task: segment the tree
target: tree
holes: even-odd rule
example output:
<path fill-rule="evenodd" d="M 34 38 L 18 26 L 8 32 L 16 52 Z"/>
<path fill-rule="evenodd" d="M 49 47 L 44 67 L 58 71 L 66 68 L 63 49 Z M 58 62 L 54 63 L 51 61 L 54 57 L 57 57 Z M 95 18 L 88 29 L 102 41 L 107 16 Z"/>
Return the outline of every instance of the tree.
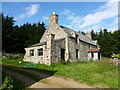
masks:
<path fill-rule="evenodd" d="M 2 44 L 3 48 L 3 51 L 5 51 L 9 53 L 13 53 L 14 51 L 14 53 L 18 52 L 19 53 L 23 53 L 25 52 L 24 48 L 29 46 L 33 44 L 39 43 L 39 41 L 44 33 L 46 28 L 44 23 L 40 23 L 40 22 L 36 24 L 35 23 L 33 24 L 28 23 L 21 25 L 23 26 L 18 27 L 17 24 L 15 27 L 14 22 L 15 22 L 13 17 L 6 16 L 6 17 L 2 15 L 2 32 L 3 36 L 2 38 L 3 44 L 2 42 L 3 46 Z"/>
<path fill-rule="evenodd" d="M 14 22 L 13 17 L 6 16 L 6 18 L 2 13 L 2 49 L 7 52 L 12 52 L 12 49 L 14 49 L 14 46 L 11 44 L 14 44 L 14 39 L 13 41 L 14 36 L 13 38 L 14 34 L 14 29 L 13 28 L 15 27 L 13 27 L 15 20 Z M 11 45 L 12 45 L 12 46 L 11 47 Z"/>
<path fill-rule="evenodd" d="M 120 53 L 120 46 L 119 48 L 120 44 L 120 30 L 117 30 L 112 33 L 107 31 L 109 30 L 105 29 L 101 30 L 103 29 L 101 29 L 99 33 L 94 33 L 94 31 L 90 32 L 92 33 L 92 36 L 94 40 L 98 40 L 98 44 L 99 44 L 101 48 L 101 52 L 103 56 L 108 57 L 110 57 L 112 54 L 113 53 L 117 54 Z"/>

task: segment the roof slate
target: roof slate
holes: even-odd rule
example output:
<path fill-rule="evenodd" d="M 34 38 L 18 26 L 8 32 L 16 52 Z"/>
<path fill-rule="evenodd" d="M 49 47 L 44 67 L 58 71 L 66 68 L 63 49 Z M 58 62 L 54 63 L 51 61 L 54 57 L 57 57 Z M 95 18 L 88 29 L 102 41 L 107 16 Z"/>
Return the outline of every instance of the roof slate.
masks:
<path fill-rule="evenodd" d="M 28 47 L 33 47 L 37 46 L 46 45 L 48 43 L 46 42 L 42 42 L 35 44 Z"/>
<path fill-rule="evenodd" d="M 42 42 L 29 46 L 30 47 L 40 46 L 45 45 L 47 44 L 47 40 L 46 42 Z M 64 38 L 59 38 L 61 39 L 57 39 L 54 41 L 60 41 L 66 39 Z"/>
<path fill-rule="evenodd" d="M 81 33 L 78 33 L 78 38 L 82 41 L 87 42 L 87 43 L 95 45 L 93 41 L 94 40 L 92 40 L 86 36 Z M 63 26 L 60 27 L 71 37 L 72 36 L 71 33 L 73 32 L 77 32 L 73 30 Z"/>

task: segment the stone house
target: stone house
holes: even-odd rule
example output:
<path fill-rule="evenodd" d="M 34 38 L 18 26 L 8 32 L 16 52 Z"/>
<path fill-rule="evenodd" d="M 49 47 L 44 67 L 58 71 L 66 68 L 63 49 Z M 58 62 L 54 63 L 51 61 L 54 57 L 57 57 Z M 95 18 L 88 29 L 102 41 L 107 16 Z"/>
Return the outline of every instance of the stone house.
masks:
<path fill-rule="evenodd" d="M 68 61 L 73 62 L 79 60 L 89 60 L 91 59 L 96 60 L 100 60 L 101 58 L 100 50 L 96 41 L 93 41 L 91 38 L 91 34 L 88 34 L 84 35 L 81 33 L 75 31 L 66 27 L 62 26 L 61 27 L 58 23 L 58 15 L 56 13 L 52 13 L 54 14 L 50 16 L 50 23 L 44 34 L 41 39 L 39 43 L 32 45 L 26 48 L 25 49 L 26 52 L 24 57 L 24 61 L 28 61 L 30 62 L 43 64 L 50 65 L 57 62 L 64 61 Z"/>

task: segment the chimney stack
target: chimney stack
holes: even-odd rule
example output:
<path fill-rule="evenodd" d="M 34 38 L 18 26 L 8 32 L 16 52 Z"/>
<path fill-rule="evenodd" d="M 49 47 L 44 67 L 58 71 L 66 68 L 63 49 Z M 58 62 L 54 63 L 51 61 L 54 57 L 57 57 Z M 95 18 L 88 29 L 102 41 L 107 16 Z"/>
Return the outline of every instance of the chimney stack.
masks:
<path fill-rule="evenodd" d="M 53 11 L 53 15 L 50 16 L 50 24 L 56 24 L 54 23 L 58 24 L 58 15 L 54 12 Z"/>

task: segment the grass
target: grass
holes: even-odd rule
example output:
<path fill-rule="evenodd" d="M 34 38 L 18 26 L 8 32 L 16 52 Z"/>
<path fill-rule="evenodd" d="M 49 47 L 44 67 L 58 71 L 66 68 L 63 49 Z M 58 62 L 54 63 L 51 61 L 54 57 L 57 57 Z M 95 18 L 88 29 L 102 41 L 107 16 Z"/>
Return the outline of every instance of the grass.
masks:
<path fill-rule="evenodd" d="M 47 71 L 55 71 L 57 72 L 53 75 L 60 76 L 61 76 L 65 78 L 71 78 L 79 82 L 85 83 L 92 86 L 99 88 L 118 88 L 118 67 L 114 65 L 110 64 L 109 65 L 109 60 L 108 58 L 104 58 L 100 61 L 80 61 L 72 63 L 60 63 L 54 64 L 50 66 L 48 66 L 40 64 L 33 64 L 29 62 L 25 62 L 19 63 L 20 59 L 19 61 L 15 60 L 9 60 L 6 58 L 5 58 L 2 60 L 3 64 L 8 64 L 16 66 L 19 66 L 27 68 L 35 69 L 39 70 L 40 68 L 41 72 L 43 72 L 48 74 L 51 73 Z"/>
<path fill-rule="evenodd" d="M 79 82 L 86 83 L 88 84 L 99 88 L 102 87 L 107 88 L 105 87 L 112 88 L 117 88 L 118 86 L 118 71 L 116 66 L 110 65 L 110 64 L 106 62 L 107 63 L 100 61 L 102 62 L 87 61 L 89 62 L 83 61 L 81 62 L 71 63 L 66 65 L 58 64 L 60 65 L 56 65 L 53 67 L 57 70 L 56 75 L 64 76 L 64 77 L 68 78 L 72 78 L 77 81 Z"/>

